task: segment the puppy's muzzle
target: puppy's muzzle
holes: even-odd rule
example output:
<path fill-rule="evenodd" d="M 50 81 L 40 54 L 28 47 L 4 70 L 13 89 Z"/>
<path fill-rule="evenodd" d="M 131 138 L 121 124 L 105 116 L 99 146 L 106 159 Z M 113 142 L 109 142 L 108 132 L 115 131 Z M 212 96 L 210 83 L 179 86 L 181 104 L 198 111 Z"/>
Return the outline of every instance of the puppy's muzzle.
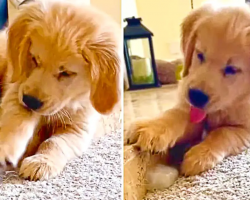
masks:
<path fill-rule="evenodd" d="M 202 91 L 203 90 L 195 89 L 189 89 L 189 93 L 188 94 L 190 103 L 195 107 L 203 109 L 207 104 L 209 101 L 209 96 Z"/>
<path fill-rule="evenodd" d="M 22 99 L 24 104 L 30 109 L 33 110 L 37 110 L 43 106 L 43 102 L 36 98 L 32 96 L 28 95 L 23 95 L 23 99 Z"/>

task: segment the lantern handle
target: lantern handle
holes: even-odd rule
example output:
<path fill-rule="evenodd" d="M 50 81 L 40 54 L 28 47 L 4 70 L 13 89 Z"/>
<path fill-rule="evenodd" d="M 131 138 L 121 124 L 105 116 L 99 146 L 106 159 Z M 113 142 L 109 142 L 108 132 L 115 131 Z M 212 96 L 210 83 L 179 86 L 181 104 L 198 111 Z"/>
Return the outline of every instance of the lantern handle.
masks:
<path fill-rule="evenodd" d="M 125 18 L 123 21 L 128 23 L 128 25 L 140 25 L 141 24 L 142 18 L 137 18 L 133 16 L 134 17 L 129 18 Z"/>

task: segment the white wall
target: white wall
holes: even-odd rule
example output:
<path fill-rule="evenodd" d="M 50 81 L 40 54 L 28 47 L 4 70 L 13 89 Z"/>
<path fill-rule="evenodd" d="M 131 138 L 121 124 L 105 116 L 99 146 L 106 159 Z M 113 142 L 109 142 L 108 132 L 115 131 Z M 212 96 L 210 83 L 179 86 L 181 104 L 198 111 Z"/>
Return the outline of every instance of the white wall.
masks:
<path fill-rule="evenodd" d="M 135 0 L 123 0 L 122 3 L 122 14 L 123 26 L 124 28 L 127 24 L 124 20 L 125 18 L 129 18 L 135 16 L 133 17 L 138 17 L 137 7 L 136 2 Z M 130 43 L 130 44 L 133 54 L 141 57 L 145 57 L 145 54 L 143 46 L 143 42 L 140 40 L 135 40 Z"/>
<path fill-rule="evenodd" d="M 201 6 L 203 3 L 208 2 L 212 2 L 227 3 L 245 3 L 245 0 L 193 0 L 194 2 L 194 8 L 197 7 Z"/>
<path fill-rule="evenodd" d="M 154 0 L 156 1 L 150 0 L 136 0 L 137 7 L 138 11 L 138 15 L 143 19 L 142 23 L 150 30 L 152 31 L 154 35 L 153 39 L 155 56 L 156 59 L 172 59 L 181 57 L 180 44 L 180 25 L 184 17 L 189 13 L 191 9 L 191 5 L 189 0 Z"/>
<path fill-rule="evenodd" d="M 126 18 L 132 17 L 133 16 L 138 17 L 137 7 L 136 4 L 135 0 L 122 0 L 122 20 Z M 123 24 L 123 28 L 126 24 L 125 22 L 121 23 Z"/>
<path fill-rule="evenodd" d="M 180 48 L 180 25 L 185 17 L 191 10 L 191 0 L 135 0 L 136 2 L 138 16 L 143 19 L 142 23 L 154 33 L 153 41 L 154 43 L 154 48 L 156 59 L 170 60 L 182 57 L 182 54 Z M 229 3 L 244 3 L 246 0 L 212 0 L 216 2 Z M 201 5 L 208 0 L 193 0 L 194 8 L 201 6 Z M 129 1 L 125 0 L 123 1 Z"/>
<path fill-rule="evenodd" d="M 90 0 L 91 5 L 92 5 L 102 10 L 112 17 L 115 21 L 121 25 L 121 0 Z"/>

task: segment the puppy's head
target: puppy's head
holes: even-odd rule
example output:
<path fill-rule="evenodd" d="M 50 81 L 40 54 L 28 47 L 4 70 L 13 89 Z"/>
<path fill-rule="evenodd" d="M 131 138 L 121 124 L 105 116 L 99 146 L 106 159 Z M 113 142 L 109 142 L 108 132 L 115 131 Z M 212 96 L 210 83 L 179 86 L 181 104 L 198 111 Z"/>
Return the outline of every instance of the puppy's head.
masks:
<path fill-rule="evenodd" d="M 76 6 L 64 3 L 41 3 L 37 2 L 24 5 L 19 16 L 15 20 L 9 27 L 8 54 L 12 67 L 10 71 L 11 77 L 11 82 L 20 82 L 19 97 L 20 103 L 37 112 L 43 115 L 50 115 L 55 113 L 66 106 L 72 105 L 76 102 L 83 101 L 89 98 L 94 108 L 100 113 L 109 114 L 120 99 L 120 88 L 119 84 L 120 74 L 120 57 L 119 52 L 120 46 L 119 35 L 119 30 L 116 24 L 106 15 L 88 6 Z"/>
<path fill-rule="evenodd" d="M 217 110 L 224 109 L 229 106 L 234 105 L 249 97 L 250 91 L 250 50 L 249 46 L 250 38 L 250 10 L 246 7 L 225 7 L 217 9 L 206 5 L 194 11 L 186 17 L 182 25 L 182 48 L 185 60 L 185 67 L 183 73 L 183 87 L 182 94 L 186 101 L 196 107 L 203 109 L 207 112 L 213 112 Z"/>

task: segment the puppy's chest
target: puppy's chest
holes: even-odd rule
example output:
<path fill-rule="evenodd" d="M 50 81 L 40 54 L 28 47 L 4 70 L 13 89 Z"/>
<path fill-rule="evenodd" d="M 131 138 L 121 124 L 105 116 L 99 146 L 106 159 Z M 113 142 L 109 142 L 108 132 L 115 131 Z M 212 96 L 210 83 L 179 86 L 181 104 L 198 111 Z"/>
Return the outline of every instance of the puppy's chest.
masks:
<path fill-rule="evenodd" d="M 62 117 L 43 117 L 40 121 L 36 128 L 35 132 L 39 134 L 42 137 L 48 138 L 52 135 L 59 129 L 65 129 L 69 126 L 71 125 L 72 121 L 61 116 Z"/>
<path fill-rule="evenodd" d="M 217 113 L 209 114 L 207 117 L 205 123 L 205 127 L 207 131 L 211 131 L 220 127 L 227 126 L 237 125 L 241 124 L 243 120 L 240 118 L 236 118 L 238 117 L 229 114 L 225 112 L 215 112 Z"/>

